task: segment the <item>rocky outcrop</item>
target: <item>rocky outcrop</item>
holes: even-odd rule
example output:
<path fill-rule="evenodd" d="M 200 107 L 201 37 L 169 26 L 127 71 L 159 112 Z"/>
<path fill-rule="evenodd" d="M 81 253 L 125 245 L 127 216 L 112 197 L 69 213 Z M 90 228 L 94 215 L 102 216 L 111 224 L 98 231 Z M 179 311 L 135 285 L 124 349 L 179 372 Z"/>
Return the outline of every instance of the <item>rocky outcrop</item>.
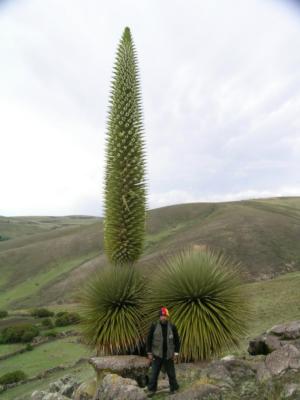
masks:
<path fill-rule="evenodd" d="M 300 369 L 300 351 L 293 345 L 288 344 L 273 352 L 266 357 L 265 363 L 268 370 L 270 371 L 271 375 L 278 375 L 284 372 L 289 369 Z"/>
<path fill-rule="evenodd" d="M 176 372 L 181 389 L 170 397 L 167 377 L 162 373 L 158 385 L 158 390 L 161 398 L 176 400 L 191 400 L 196 399 L 224 400 L 241 399 L 245 400 L 270 399 L 279 399 L 300 400 L 300 321 L 295 321 L 287 324 L 277 325 L 253 340 L 249 344 L 250 353 L 255 355 L 241 357 L 229 356 L 208 362 L 176 364 Z M 97 374 L 97 378 L 81 384 L 77 384 L 68 376 L 50 384 L 47 392 L 40 391 L 32 393 L 32 400 L 65 400 L 71 398 L 75 400 L 143 400 L 147 398 L 147 391 L 139 386 L 144 386 L 149 367 L 148 361 L 145 357 L 133 356 L 108 356 L 91 358 L 89 362 L 94 368 Z"/>
<path fill-rule="evenodd" d="M 128 378 L 133 379 L 142 387 L 146 386 L 147 381 L 147 377 L 149 368 L 149 362 L 147 358 L 139 356 L 129 355 L 113 356 L 94 357 L 89 360 L 89 363 L 93 366 L 95 370 L 97 375 L 98 383 L 100 383 L 105 375 L 110 374 L 117 374 L 124 378 Z"/>
<path fill-rule="evenodd" d="M 262 354 L 266 355 L 274 351 L 279 349 L 287 344 L 291 344 L 300 350 L 300 321 L 294 321 L 282 324 L 274 326 L 269 330 L 261 335 L 255 338 L 249 342 L 248 352 L 252 355 L 257 355 Z"/>
<path fill-rule="evenodd" d="M 54 382 L 50 383 L 48 391 L 37 391 L 33 392 L 31 396 L 31 400 L 66 400 L 72 398 L 76 390 L 79 385 L 73 377 L 68 375 Z"/>
<path fill-rule="evenodd" d="M 92 400 L 94 397 L 96 393 L 97 387 L 97 379 L 95 378 L 88 381 L 82 383 L 76 390 L 74 394 L 74 400 Z"/>
<path fill-rule="evenodd" d="M 107 374 L 102 381 L 98 389 L 94 400 L 144 400 L 148 398 L 144 390 L 138 386 L 136 381 L 132 379 L 127 378 L 123 378 L 118 375 L 114 374 Z"/>

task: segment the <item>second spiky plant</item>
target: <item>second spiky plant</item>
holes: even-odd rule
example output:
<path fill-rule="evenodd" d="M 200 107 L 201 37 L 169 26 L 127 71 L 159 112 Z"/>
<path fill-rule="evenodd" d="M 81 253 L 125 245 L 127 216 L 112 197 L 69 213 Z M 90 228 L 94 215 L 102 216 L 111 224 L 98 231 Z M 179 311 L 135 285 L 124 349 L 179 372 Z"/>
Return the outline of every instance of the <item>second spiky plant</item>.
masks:
<path fill-rule="evenodd" d="M 195 252 L 188 250 L 168 258 L 158 270 L 151 284 L 146 313 L 149 320 L 155 317 L 161 304 L 165 305 L 170 311 L 171 318 L 177 327 L 181 340 L 180 358 L 185 361 L 195 361 L 209 359 L 226 349 L 230 349 L 238 345 L 240 339 L 245 336 L 251 313 L 248 302 L 244 294 L 238 266 L 231 263 L 225 256 L 208 251 Z"/>
<path fill-rule="evenodd" d="M 106 254 L 111 262 L 116 265 L 133 264 L 142 254 L 145 231 L 146 193 L 145 178 L 145 163 L 142 118 L 141 97 L 138 75 L 137 59 L 130 31 L 126 26 L 118 47 L 114 69 L 111 92 L 106 153 L 105 196 L 104 238 Z"/>

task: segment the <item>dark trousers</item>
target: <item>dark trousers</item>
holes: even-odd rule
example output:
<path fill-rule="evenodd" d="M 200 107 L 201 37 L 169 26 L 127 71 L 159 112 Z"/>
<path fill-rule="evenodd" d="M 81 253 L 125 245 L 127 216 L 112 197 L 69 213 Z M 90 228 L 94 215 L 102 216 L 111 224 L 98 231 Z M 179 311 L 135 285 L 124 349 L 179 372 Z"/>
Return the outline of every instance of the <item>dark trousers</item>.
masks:
<path fill-rule="evenodd" d="M 174 363 L 173 359 L 168 359 L 156 357 L 152 359 L 152 367 L 151 374 L 148 386 L 149 391 L 156 391 L 157 389 L 157 382 L 160 371 L 162 367 L 163 365 L 165 369 L 168 376 L 170 388 L 170 390 L 177 390 L 179 387 L 178 383 L 177 383 Z"/>

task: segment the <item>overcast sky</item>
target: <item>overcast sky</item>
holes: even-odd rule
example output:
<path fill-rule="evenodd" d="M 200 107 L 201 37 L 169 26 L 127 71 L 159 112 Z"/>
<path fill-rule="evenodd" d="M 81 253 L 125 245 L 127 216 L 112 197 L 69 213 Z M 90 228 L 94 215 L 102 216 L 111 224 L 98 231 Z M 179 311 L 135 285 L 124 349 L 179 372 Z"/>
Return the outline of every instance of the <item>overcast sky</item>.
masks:
<path fill-rule="evenodd" d="M 137 50 L 141 79 L 146 134 L 148 195 L 150 208 L 183 202 L 228 200 L 285 195 L 300 195 L 300 6 L 295 2 L 275 0 L 112 0 L 0 0 L 0 112 L 1 158 L 0 215 L 60 215 L 77 214 L 102 215 L 104 158 L 104 145 L 109 89 L 116 48 L 125 26 L 130 26 Z"/>

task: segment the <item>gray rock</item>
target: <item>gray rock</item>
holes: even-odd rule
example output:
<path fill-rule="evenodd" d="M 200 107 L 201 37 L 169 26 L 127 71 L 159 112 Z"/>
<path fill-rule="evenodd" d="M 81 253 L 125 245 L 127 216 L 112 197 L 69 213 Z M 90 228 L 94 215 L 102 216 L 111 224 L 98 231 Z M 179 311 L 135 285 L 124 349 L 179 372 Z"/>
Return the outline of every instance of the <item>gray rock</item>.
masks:
<path fill-rule="evenodd" d="M 123 378 L 118 375 L 114 374 L 107 374 L 103 379 L 98 389 L 94 400 L 144 400 L 148 398 L 144 390 L 139 387 L 138 386 L 135 380 L 127 378 Z"/>
<path fill-rule="evenodd" d="M 284 386 L 284 389 L 282 395 L 284 399 L 287 399 L 293 397 L 295 396 L 293 395 L 300 394 L 300 384 L 291 383 Z"/>
<path fill-rule="evenodd" d="M 281 342 L 278 337 L 273 334 L 263 334 L 249 341 L 248 353 L 251 355 L 266 355 L 280 348 L 281 346 Z"/>
<path fill-rule="evenodd" d="M 234 386 L 234 383 L 231 377 L 230 373 L 222 362 L 218 361 L 214 361 L 206 368 L 205 372 L 207 377 L 215 382 L 220 386 L 225 387 L 230 387 Z"/>
<path fill-rule="evenodd" d="M 69 398 L 71 398 L 73 394 L 78 386 L 79 385 L 75 382 L 71 382 L 62 386 L 61 390 L 60 391 L 61 394 Z"/>
<path fill-rule="evenodd" d="M 223 361 L 223 363 L 225 366 L 231 377 L 235 383 L 239 383 L 241 380 L 250 379 L 254 378 L 256 373 L 256 368 L 254 368 L 250 362 L 242 360 L 236 359 L 233 360 Z"/>
<path fill-rule="evenodd" d="M 113 374 L 117 374 L 125 378 L 130 378 L 136 380 L 140 386 L 145 386 L 149 367 L 149 360 L 145 357 L 130 355 L 126 356 L 121 355 L 119 356 L 112 356 L 94 357 L 89 359 L 89 363 L 93 366 L 97 374 L 98 382 L 101 382 L 102 378 L 108 373 Z"/>
<path fill-rule="evenodd" d="M 264 362 L 262 363 L 261 363 L 257 366 L 256 375 L 256 379 L 259 384 L 265 383 L 267 381 L 272 377 L 271 373 L 267 367 L 266 366 Z"/>
<path fill-rule="evenodd" d="M 41 399 L 44 400 L 68 400 L 69 398 L 62 395 L 63 394 L 57 393 L 48 393 Z"/>
<path fill-rule="evenodd" d="M 279 349 L 273 352 L 266 357 L 266 366 L 272 375 L 278 375 L 280 374 L 289 368 L 295 368 L 299 365 L 300 353 L 296 347 L 292 345 L 286 345 Z"/>
<path fill-rule="evenodd" d="M 60 379 L 63 384 L 67 384 L 71 382 L 75 382 L 73 377 L 70 375 L 66 375 L 64 376 Z"/>
<path fill-rule="evenodd" d="M 78 385 L 72 376 L 68 375 L 66 375 L 58 380 L 49 384 L 49 392 L 52 393 L 59 393 L 69 398 L 71 398 L 75 390 L 78 386 Z"/>
<path fill-rule="evenodd" d="M 265 344 L 267 352 L 268 353 L 270 353 L 281 348 L 281 342 L 277 336 L 273 335 L 267 335 L 265 340 Z"/>
<path fill-rule="evenodd" d="M 74 394 L 74 400 L 92 400 L 95 395 L 97 387 L 97 382 L 96 378 L 95 378 L 83 383 L 76 389 L 76 390 Z"/>
<path fill-rule="evenodd" d="M 51 393 L 56 393 L 61 391 L 59 390 L 61 390 L 63 386 L 63 382 L 61 380 L 57 380 L 59 381 L 52 382 L 49 384 L 48 391 Z"/>
<path fill-rule="evenodd" d="M 31 342 L 32 345 L 37 345 L 48 342 L 49 341 L 48 337 L 42 336 L 36 336 L 36 338 L 35 336 Z"/>
<path fill-rule="evenodd" d="M 31 400 L 43 400 L 44 396 L 48 393 L 47 392 L 43 391 L 34 391 L 31 396 Z"/>
<path fill-rule="evenodd" d="M 228 355 L 226 356 L 222 358 L 221 357 L 221 361 L 231 361 L 236 359 L 237 358 L 233 355 Z"/>
<path fill-rule="evenodd" d="M 267 333 L 269 334 L 270 333 L 278 336 L 282 339 L 288 339 L 288 340 L 300 338 L 300 321 L 293 321 L 291 322 L 273 326 Z"/>
<path fill-rule="evenodd" d="M 185 390 L 175 394 L 176 395 L 172 395 L 172 400 L 203 400 L 207 399 L 212 400 L 221 400 L 222 398 L 221 394 L 221 390 L 218 386 L 209 384 L 197 384 L 199 385 L 194 385 L 194 386 Z"/>
<path fill-rule="evenodd" d="M 300 350 L 300 321 L 294 321 L 287 323 L 273 326 L 272 328 L 265 333 L 253 339 L 249 343 L 248 352 L 252 355 L 264 354 L 266 355 L 272 352 L 281 348 L 286 344 L 292 344 Z"/>
<path fill-rule="evenodd" d="M 182 380 L 186 380 L 193 381 L 199 379 L 202 375 L 202 374 L 205 369 L 209 364 L 209 362 L 207 361 L 200 361 L 202 362 L 188 363 L 181 363 L 176 365 L 176 374 L 179 381 Z"/>

